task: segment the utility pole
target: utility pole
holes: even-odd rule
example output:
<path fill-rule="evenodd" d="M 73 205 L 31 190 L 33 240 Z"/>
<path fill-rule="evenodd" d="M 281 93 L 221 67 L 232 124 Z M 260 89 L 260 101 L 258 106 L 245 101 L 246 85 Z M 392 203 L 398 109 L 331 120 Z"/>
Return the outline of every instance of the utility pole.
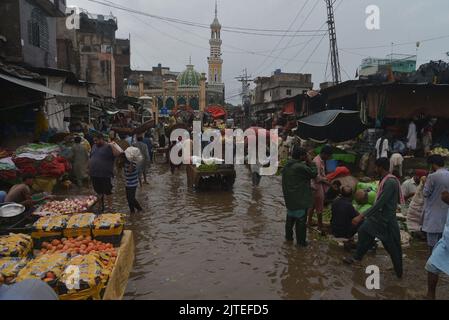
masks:
<path fill-rule="evenodd" d="M 328 22 L 328 27 L 330 42 L 331 64 L 333 81 L 335 85 L 341 82 L 341 75 L 339 57 L 336 32 L 334 14 L 334 6 L 335 0 L 325 0 L 326 2 L 328 19 L 327 24 Z"/>
<path fill-rule="evenodd" d="M 248 76 L 247 69 L 245 68 L 242 75 L 238 77 L 236 77 L 237 81 L 238 81 L 242 83 L 242 108 L 244 112 L 244 119 L 242 125 L 245 128 L 249 127 L 250 113 L 250 107 L 251 103 L 249 95 L 250 82 L 255 81 L 251 79 L 250 80 L 250 76 Z"/>

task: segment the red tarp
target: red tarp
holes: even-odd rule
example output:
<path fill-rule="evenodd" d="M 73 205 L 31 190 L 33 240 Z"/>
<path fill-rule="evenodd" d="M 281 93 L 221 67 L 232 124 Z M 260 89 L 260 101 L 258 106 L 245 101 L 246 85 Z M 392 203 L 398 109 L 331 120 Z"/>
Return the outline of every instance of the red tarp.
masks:
<path fill-rule="evenodd" d="M 291 115 L 295 114 L 295 105 L 294 101 L 292 101 L 285 104 L 284 104 L 282 112 L 287 115 Z"/>
<path fill-rule="evenodd" d="M 210 114 L 211 114 L 214 119 L 215 119 L 227 116 L 226 115 L 226 112 L 224 108 L 220 106 L 209 106 L 205 111 Z"/>

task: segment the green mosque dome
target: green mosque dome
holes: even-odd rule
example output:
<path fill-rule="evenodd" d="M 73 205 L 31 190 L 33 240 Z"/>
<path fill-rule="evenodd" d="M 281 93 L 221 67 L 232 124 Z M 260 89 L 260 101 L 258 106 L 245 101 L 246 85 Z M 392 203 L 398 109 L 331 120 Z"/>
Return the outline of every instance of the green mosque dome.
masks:
<path fill-rule="evenodd" d="M 184 72 L 180 73 L 177 79 L 178 85 L 178 87 L 199 87 L 200 85 L 201 74 L 195 70 L 193 65 L 187 65 L 187 69 Z"/>

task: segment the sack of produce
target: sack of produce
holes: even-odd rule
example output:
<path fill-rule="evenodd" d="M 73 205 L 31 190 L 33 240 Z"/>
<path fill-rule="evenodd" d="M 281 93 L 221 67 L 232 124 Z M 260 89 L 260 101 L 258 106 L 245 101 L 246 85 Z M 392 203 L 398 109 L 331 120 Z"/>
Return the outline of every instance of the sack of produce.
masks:
<path fill-rule="evenodd" d="M 61 215 L 56 215 L 52 216 L 47 216 L 39 218 L 33 225 L 33 230 L 32 235 L 33 239 L 41 240 L 42 239 L 49 240 L 53 238 L 61 237 L 63 231 L 67 225 L 68 217 Z"/>
<path fill-rule="evenodd" d="M 58 281 L 57 287 L 61 300 L 85 300 L 91 298 L 97 300 L 101 299 L 100 294 L 102 289 L 105 287 L 110 275 L 109 260 L 104 258 L 108 255 L 95 253 L 91 253 L 86 255 L 78 255 L 70 259 L 66 267 Z"/>
<path fill-rule="evenodd" d="M 44 254 L 31 261 L 19 272 L 15 282 L 19 282 L 28 279 L 38 279 L 42 280 L 46 282 L 53 287 L 56 285 L 56 281 L 60 276 L 68 260 L 67 254 L 63 253 L 51 253 L 47 254 Z"/>
<path fill-rule="evenodd" d="M 66 228 L 63 232 L 64 237 L 69 238 L 76 238 L 80 236 L 91 236 L 91 229 L 93 225 L 95 218 L 95 214 L 91 213 L 78 213 L 80 214 L 75 214 L 69 217 Z"/>
<path fill-rule="evenodd" d="M 100 239 L 102 241 L 109 242 L 113 242 L 115 243 L 120 241 L 123 233 L 124 227 L 124 219 L 123 215 L 119 213 L 113 214 L 103 214 L 96 217 L 94 223 L 92 231 L 93 235 L 96 239 Z"/>
<path fill-rule="evenodd" d="M 22 269 L 26 266 L 27 262 L 26 258 L 13 258 L 9 257 L 7 258 L 0 258 L 0 274 L 5 280 L 5 284 L 13 284 L 17 275 L 20 271 Z"/>
<path fill-rule="evenodd" d="M 0 257 L 26 257 L 31 251 L 33 247 L 33 241 L 31 236 L 23 234 L 10 234 L 5 236 L 0 236 Z"/>

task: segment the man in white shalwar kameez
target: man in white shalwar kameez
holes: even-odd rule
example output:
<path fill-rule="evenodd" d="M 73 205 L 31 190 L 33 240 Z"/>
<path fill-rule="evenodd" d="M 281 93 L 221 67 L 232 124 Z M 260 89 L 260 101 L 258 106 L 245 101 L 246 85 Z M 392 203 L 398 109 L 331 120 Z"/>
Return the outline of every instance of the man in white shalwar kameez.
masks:
<path fill-rule="evenodd" d="M 417 133 L 416 124 L 413 122 L 415 121 L 411 121 L 408 128 L 407 141 L 407 148 L 411 151 L 415 151 L 417 147 Z"/>

